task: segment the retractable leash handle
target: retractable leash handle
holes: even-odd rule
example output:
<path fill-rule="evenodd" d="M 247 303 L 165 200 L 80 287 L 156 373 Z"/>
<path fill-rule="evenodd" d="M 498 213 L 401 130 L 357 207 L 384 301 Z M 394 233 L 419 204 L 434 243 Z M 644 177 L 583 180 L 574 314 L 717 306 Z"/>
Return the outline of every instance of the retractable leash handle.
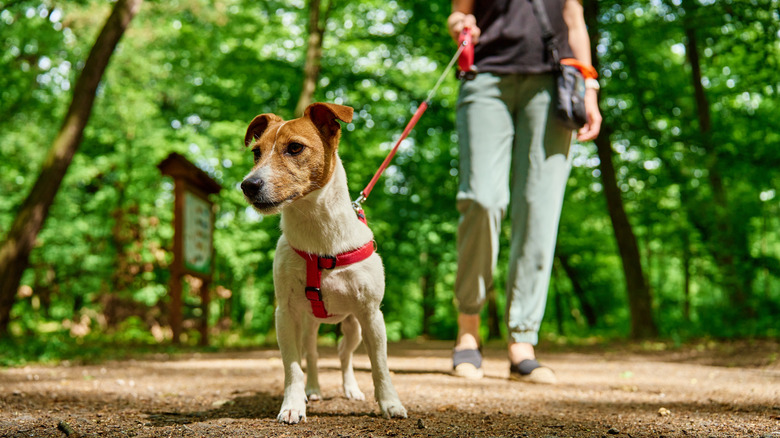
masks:
<path fill-rule="evenodd" d="M 474 46 L 470 27 L 465 27 L 461 33 L 458 40 L 459 46 L 462 50 L 458 59 L 458 65 L 459 69 L 457 73 L 457 78 L 463 80 L 473 80 L 476 76 L 477 70 L 474 64 Z"/>

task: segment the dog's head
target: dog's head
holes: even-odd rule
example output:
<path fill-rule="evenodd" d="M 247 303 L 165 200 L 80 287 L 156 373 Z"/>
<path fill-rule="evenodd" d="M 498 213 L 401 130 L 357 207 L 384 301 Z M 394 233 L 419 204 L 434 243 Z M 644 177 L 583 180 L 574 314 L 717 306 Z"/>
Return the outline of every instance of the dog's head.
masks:
<path fill-rule="evenodd" d="M 245 136 L 245 144 L 254 152 L 254 166 L 241 184 L 241 188 L 247 200 L 261 213 L 270 214 L 278 212 L 285 206 L 324 186 L 330 180 L 335 168 L 337 150 L 341 132 L 341 127 L 338 121 L 351 122 L 353 114 L 353 108 L 345 106 L 325 103 L 314 103 L 307 107 L 303 117 L 287 121 L 274 114 L 260 114 L 250 123 Z"/>

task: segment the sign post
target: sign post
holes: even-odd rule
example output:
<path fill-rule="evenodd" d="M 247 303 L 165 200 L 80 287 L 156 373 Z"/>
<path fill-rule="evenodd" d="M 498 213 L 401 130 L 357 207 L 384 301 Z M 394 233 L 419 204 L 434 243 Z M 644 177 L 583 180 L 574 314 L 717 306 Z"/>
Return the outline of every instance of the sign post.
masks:
<path fill-rule="evenodd" d="M 188 275 L 201 279 L 199 293 L 201 298 L 200 345 L 208 345 L 208 308 L 210 300 L 209 291 L 213 268 L 213 248 L 214 206 L 207 196 L 221 191 L 221 186 L 184 157 L 176 153 L 172 153 L 157 166 L 163 175 L 174 177 L 174 262 L 171 268 L 170 303 L 169 312 L 170 323 L 173 334 L 173 342 L 179 344 L 182 330 L 182 276 Z"/>

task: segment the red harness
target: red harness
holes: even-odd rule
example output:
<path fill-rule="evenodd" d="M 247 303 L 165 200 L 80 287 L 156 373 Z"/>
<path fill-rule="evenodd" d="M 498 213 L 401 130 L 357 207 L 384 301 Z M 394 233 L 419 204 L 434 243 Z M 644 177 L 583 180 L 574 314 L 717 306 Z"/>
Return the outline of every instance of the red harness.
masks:
<path fill-rule="evenodd" d="M 310 302 L 314 316 L 318 318 L 327 318 L 331 316 L 326 310 L 322 299 L 321 282 L 322 271 L 326 269 L 331 270 L 338 266 L 343 266 L 359 262 L 364 260 L 371 256 L 374 252 L 374 241 L 370 241 L 361 247 L 357 249 L 334 256 L 322 256 L 306 252 L 293 248 L 292 249 L 306 261 L 306 282 L 305 293 L 306 297 Z M 364 223 L 366 223 L 365 217 L 360 210 L 358 214 L 359 219 Z"/>

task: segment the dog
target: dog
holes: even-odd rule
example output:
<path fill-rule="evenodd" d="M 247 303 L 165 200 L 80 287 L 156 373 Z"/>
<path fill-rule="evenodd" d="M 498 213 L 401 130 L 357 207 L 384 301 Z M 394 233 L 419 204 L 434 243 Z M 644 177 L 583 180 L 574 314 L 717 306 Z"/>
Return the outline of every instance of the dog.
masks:
<path fill-rule="evenodd" d="M 365 400 L 354 376 L 352 357 L 363 335 L 371 364 L 375 396 L 384 418 L 408 416 L 392 384 L 387 364 L 385 324 L 380 306 L 384 293 L 384 270 L 380 257 L 374 250 L 373 234 L 362 216 L 358 217 L 349 197 L 346 174 L 337 152 L 341 134 L 340 121 L 350 123 L 354 110 L 347 106 L 325 103 L 312 103 L 302 117 L 286 121 L 274 114 L 261 114 L 254 118 L 246 130 L 245 143 L 254 152 L 254 167 L 240 184 L 245 198 L 259 213 L 266 215 L 280 213 L 282 235 L 278 241 L 273 266 L 274 289 L 277 306 L 275 310 L 277 338 L 285 372 L 283 401 L 277 420 L 283 423 L 294 424 L 306 420 L 306 402 L 322 398 L 317 371 L 317 333 L 321 323 L 340 323 L 343 336 L 338 345 L 344 392 L 348 399 Z M 302 362 L 306 357 L 306 377 L 305 384 Z"/>

